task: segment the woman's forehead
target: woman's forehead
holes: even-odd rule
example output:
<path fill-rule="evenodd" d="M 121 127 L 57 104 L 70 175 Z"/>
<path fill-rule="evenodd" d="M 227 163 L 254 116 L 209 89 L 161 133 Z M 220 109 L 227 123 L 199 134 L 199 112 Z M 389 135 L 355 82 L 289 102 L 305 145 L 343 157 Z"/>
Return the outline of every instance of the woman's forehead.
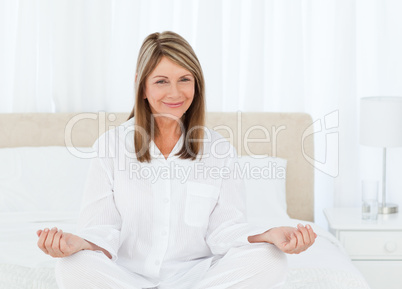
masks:
<path fill-rule="evenodd" d="M 171 77 L 180 77 L 184 75 L 188 74 L 192 75 L 192 73 L 185 68 L 179 65 L 171 60 L 167 57 L 163 56 L 155 68 L 148 77 L 162 76 Z"/>

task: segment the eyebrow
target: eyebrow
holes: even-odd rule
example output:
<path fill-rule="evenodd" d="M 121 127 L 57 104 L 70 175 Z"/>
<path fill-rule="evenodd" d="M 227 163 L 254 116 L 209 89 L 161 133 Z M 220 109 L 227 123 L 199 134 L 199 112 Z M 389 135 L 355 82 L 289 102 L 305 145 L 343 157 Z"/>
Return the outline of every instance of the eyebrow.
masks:
<path fill-rule="evenodd" d="M 169 78 L 167 76 L 159 75 L 152 77 L 154 78 L 161 77 L 165 78 Z M 181 78 L 187 76 L 192 76 L 192 74 L 186 74 L 182 76 L 179 77 Z"/>

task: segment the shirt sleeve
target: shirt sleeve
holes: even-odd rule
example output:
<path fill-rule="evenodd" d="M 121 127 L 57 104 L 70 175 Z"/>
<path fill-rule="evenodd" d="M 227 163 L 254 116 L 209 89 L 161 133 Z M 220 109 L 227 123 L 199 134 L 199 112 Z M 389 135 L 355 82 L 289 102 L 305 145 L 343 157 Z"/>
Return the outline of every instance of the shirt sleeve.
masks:
<path fill-rule="evenodd" d="M 77 227 L 77 235 L 84 239 L 93 243 L 109 252 L 112 257 L 112 261 L 117 261 L 117 252 L 119 247 L 121 223 L 121 217 L 115 205 L 113 186 L 114 175 L 113 171 L 114 165 L 114 160 L 110 155 L 108 149 L 109 146 L 105 146 L 107 138 L 104 133 L 92 146 L 93 150 L 97 152 L 96 157 L 91 159 L 88 173 L 85 185 L 80 214 Z"/>
<path fill-rule="evenodd" d="M 237 247 L 249 244 L 248 240 L 248 236 L 263 233 L 269 229 L 247 223 L 246 218 L 246 190 L 244 181 L 239 174 L 235 174 L 235 163 L 238 162 L 236 149 L 231 145 L 232 155 L 225 160 L 225 167 L 229 168 L 230 174 L 222 180 L 218 202 L 210 216 L 209 224 L 206 236 L 206 241 L 210 249 L 213 254 L 225 254 L 232 247 Z"/>

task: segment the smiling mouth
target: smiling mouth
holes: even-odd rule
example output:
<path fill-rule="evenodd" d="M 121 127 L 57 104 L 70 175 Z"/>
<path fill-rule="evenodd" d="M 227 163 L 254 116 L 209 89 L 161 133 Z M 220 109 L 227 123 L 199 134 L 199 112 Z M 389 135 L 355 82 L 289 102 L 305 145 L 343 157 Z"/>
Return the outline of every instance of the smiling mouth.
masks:
<path fill-rule="evenodd" d="M 172 103 L 168 103 L 162 102 L 167 106 L 173 108 L 179 107 L 185 102 Z"/>

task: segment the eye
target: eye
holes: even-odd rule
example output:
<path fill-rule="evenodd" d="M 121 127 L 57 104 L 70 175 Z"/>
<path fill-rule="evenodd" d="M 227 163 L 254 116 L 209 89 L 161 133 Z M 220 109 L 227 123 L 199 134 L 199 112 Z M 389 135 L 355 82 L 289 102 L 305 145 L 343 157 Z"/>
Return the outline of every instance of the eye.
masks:
<path fill-rule="evenodd" d="M 160 80 L 155 83 L 159 84 L 163 84 L 167 82 L 164 80 Z"/>
<path fill-rule="evenodd" d="M 188 78 L 182 78 L 181 81 L 183 82 L 185 82 L 192 81 Z"/>

